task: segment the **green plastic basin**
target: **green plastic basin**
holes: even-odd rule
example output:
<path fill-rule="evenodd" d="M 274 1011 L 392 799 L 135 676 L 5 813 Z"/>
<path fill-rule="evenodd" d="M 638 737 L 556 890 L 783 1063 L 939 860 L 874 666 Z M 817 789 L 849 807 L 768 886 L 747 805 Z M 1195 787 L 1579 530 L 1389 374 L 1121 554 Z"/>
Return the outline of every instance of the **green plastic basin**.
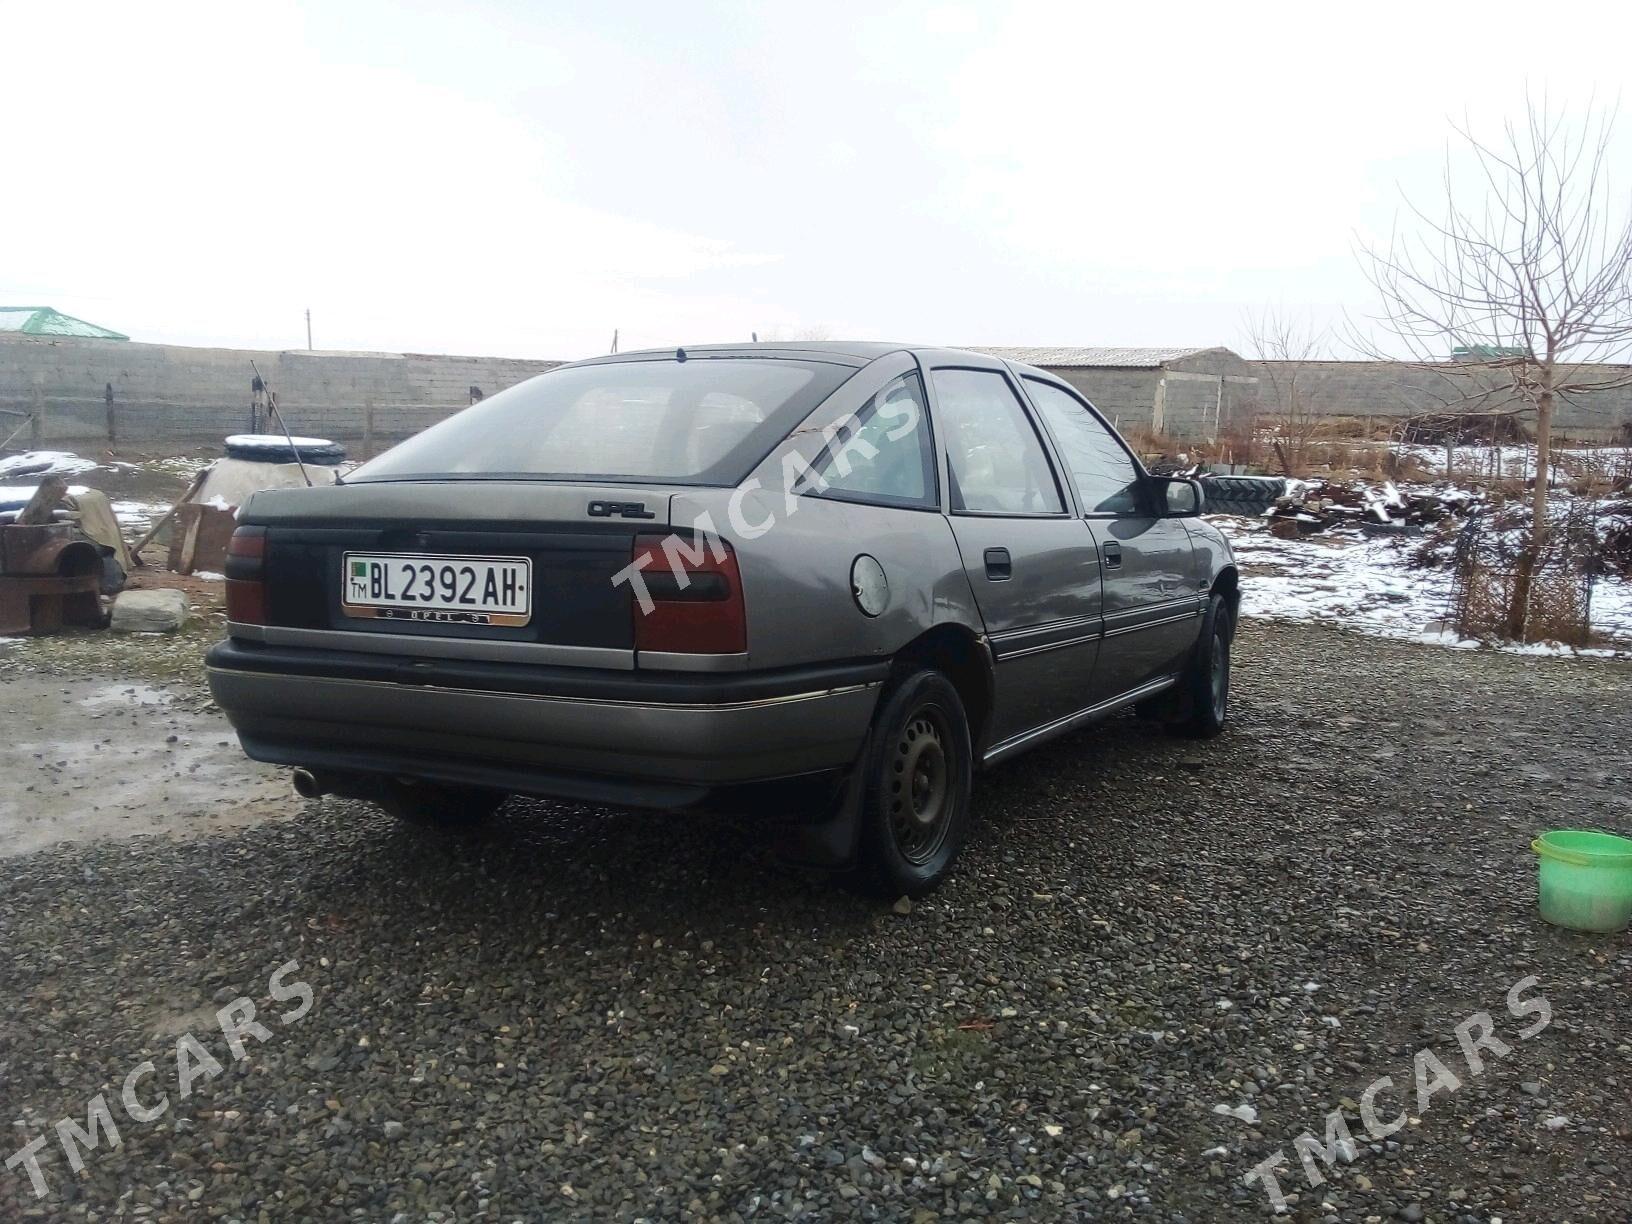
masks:
<path fill-rule="evenodd" d="M 1532 848 L 1539 857 L 1538 891 L 1541 917 L 1551 924 L 1582 931 L 1609 932 L 1622 930 L 1632 923 L 1632 840 L 1611 834 L 1578 830 L 1554 830 L 1533 841 Z"/>

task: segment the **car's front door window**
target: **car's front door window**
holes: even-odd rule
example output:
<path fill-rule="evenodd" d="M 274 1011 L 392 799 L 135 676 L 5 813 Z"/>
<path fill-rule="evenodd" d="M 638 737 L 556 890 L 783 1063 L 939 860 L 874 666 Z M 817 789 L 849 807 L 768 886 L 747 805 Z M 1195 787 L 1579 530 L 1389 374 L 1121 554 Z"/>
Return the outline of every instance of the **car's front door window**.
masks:
<path fill-rule="evenodd" d="M 942 369 L 933 372 L 937 405 L 937 420 L 945 436 L 951 471 L 950 489 L 953 512 L 1029 515 L 1061 514 L 1065 508 L 1042 442 L 1006 377 L 994 370 Z"/>
<path fill-rule="evenodd" d="M 1055 385 L 1027 377 L 1026 386 L 1032 400 L 1042 414 L 1071 473 L 1084 513 L 1092 514 L 1132 515 L 1142 513 L 1138 472 L 1129 454 L 1107 427 L 1094 416 L 1081 401 Z"/>

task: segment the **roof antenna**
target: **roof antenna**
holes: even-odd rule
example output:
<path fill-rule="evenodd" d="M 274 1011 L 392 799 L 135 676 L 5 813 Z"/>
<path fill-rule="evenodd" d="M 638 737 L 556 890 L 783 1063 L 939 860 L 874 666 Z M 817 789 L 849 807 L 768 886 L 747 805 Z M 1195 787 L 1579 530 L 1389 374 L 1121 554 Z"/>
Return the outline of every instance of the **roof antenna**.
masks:
<path fill-rule="evenodd" d="M 681 347 L 676 349 L 676 362 L 684 362 L 688 359 L 687 354 L 683 347 Z"/>

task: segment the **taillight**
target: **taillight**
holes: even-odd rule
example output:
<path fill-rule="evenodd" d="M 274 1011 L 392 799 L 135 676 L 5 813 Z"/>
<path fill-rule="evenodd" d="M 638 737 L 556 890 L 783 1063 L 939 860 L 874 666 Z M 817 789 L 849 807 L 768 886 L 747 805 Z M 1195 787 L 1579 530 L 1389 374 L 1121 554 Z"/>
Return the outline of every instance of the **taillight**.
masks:
<path fill-rule="evenodd" d="M 641 652 L 726 654 L 746 652 L 745 606 L 736 556 L 730 545 L 716 537 L 640 535 L 634 541 L 632 561 L 637 565 L 648 599 L 646 608 L 632 591 L 635 646 Z"/>
<path fill-rule="evenodd" d="M 227 615 L 229 622 L 264 625 L 267 619 L 264 579 L 264 565 L 266 542 L 266 527 L 240 526 L 234 532 L 229 541 L 225 566 Z"/>

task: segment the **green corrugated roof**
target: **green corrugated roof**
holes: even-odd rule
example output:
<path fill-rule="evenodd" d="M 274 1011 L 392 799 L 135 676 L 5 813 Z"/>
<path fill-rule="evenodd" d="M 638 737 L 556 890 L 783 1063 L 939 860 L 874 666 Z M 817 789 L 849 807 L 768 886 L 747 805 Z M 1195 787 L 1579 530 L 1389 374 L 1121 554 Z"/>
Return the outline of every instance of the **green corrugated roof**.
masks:
<path fill-rule="evenodd" d="M 61 313 L 50 307 L 0 307 L 0 332 L 19 332 L 24 334 L 104 339 L 126 341 L 128 336 Z"/>

